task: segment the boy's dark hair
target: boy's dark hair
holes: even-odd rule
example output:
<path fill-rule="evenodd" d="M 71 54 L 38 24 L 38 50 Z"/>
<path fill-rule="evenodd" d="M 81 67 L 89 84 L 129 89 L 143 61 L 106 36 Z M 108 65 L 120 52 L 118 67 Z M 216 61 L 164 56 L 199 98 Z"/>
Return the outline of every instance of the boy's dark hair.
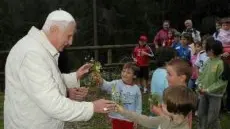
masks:
<path fill-rule="evenodd" d="M 213 39 L 215 38 L 211 36 L 207 38 L 206 41 L 205 50 L 207 51 L 211 51 L 212 49 L 213 54 L 216 56 L 218 56 L 223 53 L 223 47 L 221 42 L 217 40 Z"/>
<path fill-rule="evenodd" d="M 168 112 L 176 114 L 181 114 L 185 116 L 187 116 L 190 112 L 196 108 L 197 101 L 197 97 L 194 91 L 191 91 L 193 90 L 189 88 L 184 86 L 172 86 L 174 87 L 169 87 L 164 90 L 163 95 L 163 101 L 167 106 L 167 108 Z"/>
<path fill-rule="evenodd" d="M 138 68 L 134 63 L 128 62 L 130 63 L 125 63 L 123 67 L 123 69 L 132 69 L 134 73 L 134 74 L 136 77 L 138 73 L 140 69 L 139 70 L 139 66 Z"/>
<path fill-rule="evenodd" d="M 192 66 L 190 62 L 184 59 L 178 58 L 174 58 L 176 59 L 172 59 L 171 61 L 167 63 L 168 66 L 172 66 L 175 70 L 177 74 L 177 75 L 181 76 L 179 75 L 184 75 L 186 76 L 186 80 L 185 81 L 187 85 L 188 83 L 188 82 L 192 74 Z"/>
<path fill-rule="evenodd" d="M 185 38 L 186 39 L 190 42 L 193 42 L 192 34 L 187 32 L 183 33 L 182 33 L 181 37 Z"/>
<path fill-rule="evenodd" d="M 208 38 L 207 37 L 205 49 L 207 51 L 213 50 L 212 51 L 215 56 L 218 56 L 222 54 L 223 52 L 223 47 L 221 42 L 217 40 L 215 40 L 212 36 Z M 228 80 L 229 82 L 230 78 L 230 73 L 229 75 L 230 71 L 230 68 L 228 64 L 224 59 L 223 61 L 224 69 L 222 74 L 221 77 L 222 80 Z"/>
<path fill-rule="evenodd" d="M 155 54 L 156 64 L 157 67 L 161 67 L 165 66 L 168 61 L 169 63 L 169 61 L 177 56 L 177 54 L 176 50 L 170 47 L 161 47 L 157 49 Z"/>

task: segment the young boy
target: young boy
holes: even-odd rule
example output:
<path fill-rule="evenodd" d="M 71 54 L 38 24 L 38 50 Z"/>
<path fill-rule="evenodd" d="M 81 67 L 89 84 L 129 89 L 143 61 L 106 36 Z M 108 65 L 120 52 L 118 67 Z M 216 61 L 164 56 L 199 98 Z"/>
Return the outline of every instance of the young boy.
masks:
<path fill-rule="evenodd" d="M 143 115 L 138 114 L 134 112 L 131 112 L 118 105 L 117 108 L 117 112 L 121 114 L 127 118 L 139 124 L 148 128 L 169 129 L 189 129 L 189 127 L 187 121 L 187 115 L 196 107 L 197 99 L 197 98 L 194 92 L 190 89 L 186 87 L 177 85 L 179 86 L 169 87 L 164 91 L 163 96 L 163 102 L 162 106 L 163 110 L 166 115 L 162 116 L 152 117 L 150 117 Z"/>
<path fill-rule="evenodd" d="M 141 114 L 142 110 L 142 96 L 139 88 L 135 83 L 136 75 L 139 69 L 139 68 L 135 66 L 135 64 L 130 63 L 126 63 L 123 67 L 121 74 L 121 79 L 117 80 L 114 80 L 110 82 L 108 82 L 104 80 L 99 76 L 96 77 L 98 78 L 93 78 L 100 81 L 98 82 L 102 85 L 101 89 L 107 91 L 110 95 L 111 93 L 112 100 L 123 105 L 126 110 L 133 111 L 137 113 L 137 114 Z M 111 118 L 112 122 L 112 129 L 134 129 L 135 124 L 123 116 L 117 113 L 110 113 L 109 116 Z"/>
<path fill-rule="evenodd" d="M 199 72 L 198 71 L 198 75 L 201 71 L 202 73 L 203 67 L 204 65 L 209 58 L 207 55 L 207 53 L 205 51 L 205 46 L 207 38 L 211 36 L 208 35 L 204 35 L 202 38 L 202 50 L 198 53 L 197 58 L 195 62 L 195 66 L 196 66 Z"/>
<path fill-rule="evenodd" d="M 221 106 L 221 100 L 226 89 L 229 77 L 229 73 L 225 71 L 229 69 L 227 65 L 225 65 L 223 61 L 220 57 L 223 51 L 223 47 L 221 43 L 217 41 L 213 39 L 215 38 L 211 37 L 207 39 L 205 47 L 206 52 L 209 57 L 209 58 L 205 65 L 202 73 L 200 73 L 198 80 L 198 89 L 200 93 L 200 100 L 198 110 L 198 118 L 199 120 L 198 129 L 221 129 L 220 123 L 219 120 L 219 114 Z"/>
<path fill-rule="evenodd" d="M 193 43 L 192 42 L 192 37 L 190 33 L 183 33 L 181 37 L 181 45 L 177 47 L 176 48 L 177 53 L 178 57 L 179 57 L 188 61 L 190 61 L 191 57 L 191 47 L 190 49 L 189 44 Z"/>
<path fill-rule="evenodd" d="M 147 37 L 142 35 L 143 36 L 140 36 L 139 40 L 139 44 L 134 48 L 133 55 L 132 54 L 133 59 L 136 64 L 140 69 L 140 70 L 137 76 L 137 82 L 139 86 L 143 86 L 144 88 L 143 92 L 146 93 L 147 91 L 147 87 L 149 75 L 149 65 L 150 57 L 153 57 L 153 53 L 151 49 L 147 44 Z"/>
<path fill-rule="evenodd" d="M 180 36 L 181 36 L 180 32 L 175 32 L 174 37 L 173 43 L 172 44 L 172 48 L 176 49 L 177 47 L 181 45 L 180 40 Z"/>
<path fill-rule="evenodd" d="M 175 58 L 177 59 L 174 59 L 167 63 L 166 68 L 168 74 L 167 77 L 168 82 L 169 86 L 178 86 L 176 85 L 184 86 L 186 87 L 191 76 L 192 72 L 192 68 L 191 64 L 187 61 L 183 59 Z"/>

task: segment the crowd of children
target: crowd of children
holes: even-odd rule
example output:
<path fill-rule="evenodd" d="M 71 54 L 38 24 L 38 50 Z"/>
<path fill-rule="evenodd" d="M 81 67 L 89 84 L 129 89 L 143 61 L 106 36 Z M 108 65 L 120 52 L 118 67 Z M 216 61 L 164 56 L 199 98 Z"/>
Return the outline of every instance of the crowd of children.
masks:
<path fill-rule="evenodd" d="M 153 41 L 157 43 L 157 49 L 154 50 L 154 55 L 147 43 L 147 37 L 143 35 L 138 39 L 138 44 L 134 49 L 132 56 L 134 63 L 126 63 L 123 67 L 121 74 L 121 79 L 108 82 L 100 78 L 100 84 L 102 85 L 102 89 L 107 91 L 112 94 L 112 98 L 117 104 L 117 108 L 110 114 L 113 129 L 134 129 L 135 125 L 139 124 L 149 128 L 168 129 L 192 129 L 192 117 L 196 111 L 198 120 L 197 125 L 197 129 L 221 129 L 219 118 L 222 99 L 225 93 L 228 93 L 226 109 L 230 112 L 229 90 L 228 81 L 230 78 L 230 71 L 229 67 L 230 57 L 230 18 L 226 18 L 220 21 L 217 21 L 216 26 L 217 30 L 212 36 L 204 35 L 201 41 L 199 37 L 195 37 L 199 32 L 190 28 L 191 32 L 187 31 L 181 33 L 173 31 L 168 31 L 168 36 L 167 40 L 162 40 L 161 44 L 155 41 L 160 41 L 160 39 Z M 150 59 L 154 56 L 157 68 L 151 75 L 150 94 L 157 94 L 160 98 L 160 103 L 157 105 L 150 105 L 151 114 L 148 116 L 142 115 L 142 96 L 140 86 L 143 86 L 143 93 L 147 92 Z M 160 33 L 164 34 L 165 39 L 165 30 Z M 191 21 L 187 21 L 189 25 Z"/>

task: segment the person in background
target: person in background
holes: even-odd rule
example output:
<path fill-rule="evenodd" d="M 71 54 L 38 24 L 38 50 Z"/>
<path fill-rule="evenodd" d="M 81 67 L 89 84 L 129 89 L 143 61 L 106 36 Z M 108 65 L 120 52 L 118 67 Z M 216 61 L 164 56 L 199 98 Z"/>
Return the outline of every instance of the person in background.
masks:
<path fill-rule="evenodd" d="M 180 40 L 180 36 L 181 36 L 180 32 L 175 32 L 174 37 L 173 43 L 172 44 L 172 48 L 176 49 L 177 47 L 181 45 Z"/>
<path fill-rule="evenodd" d="M 220 41 L 214 40 L 215 39 L 211 36 L 212 37 L 207 38 L 205 48 L 205 50 L 209 58 L 205 64 L 202 72 L 199 76 L 197 81 L 198 83 L 198 90 L 200 94 L 200 100 L 198 108 L 198 129 L 221 129 L 220 121 L 219 120 L 219 116 L 221 105 L 221 100 L 226 89 L 229 77 L 229 69 L 228 67 L 221 58 L 220 56 L 223 52 L 223 47 Z"/>
<path fill-rule="evenodd" d="M 192 20 L 189 19 L 184 22 L 186 28 L 183 32 L 182 34 L 185 33 L 190 33 L 192 36 L 194 42 L 198 42 L 197 41 L 201 42 L 200 32 L 194 28 L 193 29 L 193 25 Z"/>
<path fill-rule="evenodd" d="M 59 53 L 72 44 L 73 37 L 76 30 L 77 24 L 72 15 L 63 10 L 55 10 L 49 14 L 41 30 L 37 29 L 36 27 L 32 27 L 26 35 L 15 44 L 8 55 L 5 67 L 5 89 L 4 112 L 4 129 L 64 129 L 64 121 L 86 121 L 93 117 L 93 113 L 108 113 L 112 108 L 116 108 L 114 102 L 102 99 L 91 102 L 82 102 L 74 101 L 66 97 L 67 95 L 67 88 L 80 87 L 79 81 L 83 76 L 84 74 L 88 73 L 92 65 L 90 64 L 86 64 L 81 67 L 75 72 L 64 74 L 61 73 L 58 67 L 58 61 Z"/>
<path fill-rule="evenodd" d="M 172 45 L 172 43 L 174 39 L 174 31 L 170 29 L 168 32 L 168 37 L 165 41 L 164 39 L 162 46 L 165 47 L 171 47 Z"/>
<path fill-rule="evenodd" d="M 193 71 L 190 81 L 189 79 L 188 87 L 194 90 L 195 92 L 196 87 L 196 83 L 195 85 L 196 81 L 197 77 L 198 79 L 198 70 L 195 64 L 195 61 L 196 63 L 198 53 L 203 50 L 202 45 L 202 43 L 201 42 L 197 42 L 194 44 L 195 48 L 195 52 L 192 56 L 191 58 L 191 62 L 193 67 Z"/>
<path fill-rule="evenodd" d="M 210 36 L 208 33 L 206 36 L 205 34 L 202 38 L 202 50 L 198 53 L 197 58 L 195 62 L 195 66 L 197 67 L 198 71 L 198 77 L 200 72 L 201 73 L 203 71 L 203 67 L 206 62 L 209 58 L 207 55 L 206 50 L 205 52 L 205 47 L 208 36 L 209 38 Z"/>
<path fill-rule="evenodd" d="M 149 70 L 150 58 L 153 57 L 153 53 L 151 49 L 147 44 L 147 37 L 143 35 L 139 37 L 138 45 L 134 48 L 132 56 L 133 59 L 136 64 L 140 69 L 140 70 L 137 76 L 137 82 L 139 86 L 143 86 L 143 92 L 145 93 L 149 90 L 147 90 L 149 74 Z"/>
<path fill-rule="evenodd" d="M 192 42 L 192 38 L 190 33 L 183 33 L 181 36 L 181 45 L 177 47 L 176 46 L 177 56 L 188 61 L 192 60 L 191 59 L 191 50 L 189 46 L 189 44 L 193 43 Z"/>
<path fill-rule="evenodd" d="M 217 38 L 219 34 L 221 27 L 221 20 L 218 18 L 217 17 L 215 25 L 216 29 L 216 30 L 213 34 L 214 39 L 217 40 Z"/>
<path fill-rule="evenodd" d="M 163 21 L 163 28 L 159 31 L 157 33 L 155 37 L 154 36 L 154 41 L 153 42 L 155 46 L 155 48 L 158 48 L 163 46 L 163 42 L 167 40 L 168 40 L 168 34 L 170 27 L 170 22 L 168 20 L 164 20 L 166 21 Z"/>
<path fill-rule="evenodd" d="M 164 47 L 166 48 L 161 47 L 163 48 L 158 48 L 155 55 L 156 63 L 157 68 L 153 73 L 151 81 L 151 94 L 155 94 L 159 96 L 162 104 L 163 101 L 163 92 L 168 86 L 167 75 L 166 66 L 167 62 L 168 62 L 172 59 L 176 57 L 176 52 L 173 48 L 169 47 Z M 150 116 L 157 116 L 158 113 L 157 112 L 155 113 L 153 109 L 157 109 L 158 105 L 150 105 Z"/>

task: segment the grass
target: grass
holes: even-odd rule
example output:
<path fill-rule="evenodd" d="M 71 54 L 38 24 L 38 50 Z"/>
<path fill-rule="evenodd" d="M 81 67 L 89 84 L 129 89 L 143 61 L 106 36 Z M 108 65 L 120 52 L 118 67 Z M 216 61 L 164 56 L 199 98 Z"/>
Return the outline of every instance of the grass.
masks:
<path fill-rule="evenodd" d="M 65 128 L 66 129 L 111 129 L 111 127 L 109 119 L 106 114 L 95 114 L 91 120 L 86 122 L 71 122 L 73 123 L 67 122 Z M 92 101 L 101 98 L 105 98 L 109 99 L 109 96 L 105 93 L 97 88 L 95 88 L 91 87 L 88 98 L 87 99 L 88 101 Z M 222 114 L 221 117 L 221 121 L 222 129 L 229 129 L 230 125 L 230 115 L 224 114 Z M 148 100 L 148 96 L 149 95 L 145 94 L 143 96 L 143 114 L 149 115 L 149 105 L 147 101 Z M 2 93 L 0 93 L 0 118 L 3 118 L 3 110 L 4 98 L 4 94 Z M 0 119 L 0 129 L 3 129 L 3 119 Z M 192 122 L 194 123 L 193 129 L 196 129 L 196 125 L 195 124 L 197 122 Z M 146 128 L 139 126 L 139 128 L 137 129 L 146 129 Z"/>

